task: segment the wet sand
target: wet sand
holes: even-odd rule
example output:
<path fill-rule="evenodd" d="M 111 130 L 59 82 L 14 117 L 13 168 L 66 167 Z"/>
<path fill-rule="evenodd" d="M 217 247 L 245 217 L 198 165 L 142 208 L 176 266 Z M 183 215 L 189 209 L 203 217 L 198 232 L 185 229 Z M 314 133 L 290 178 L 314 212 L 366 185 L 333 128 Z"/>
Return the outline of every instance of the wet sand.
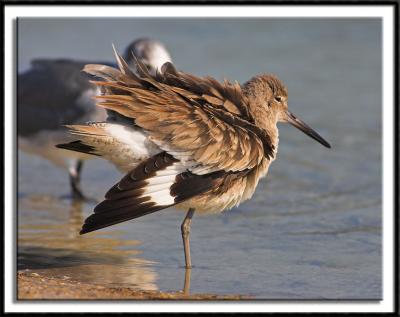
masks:
<path fill-rule="evenodd" d="M 61 300 L 68 299 L 91 300 L 109 299 L 114 300 L 125 300 L 129 299 L 134 300 L 231 300 L 250 299 L 250 297 L 245 297 L 237 295 L 192 294 L 192 295 L 181 292 L 171 292 L 149 291 L 138 290 L 127 287 L 111 287 L 79 282 L 66 278 L 47 277 L 36 273 L 30 273 L 18 272 L 18 300 L 34 300 L 57 299 Z"/>

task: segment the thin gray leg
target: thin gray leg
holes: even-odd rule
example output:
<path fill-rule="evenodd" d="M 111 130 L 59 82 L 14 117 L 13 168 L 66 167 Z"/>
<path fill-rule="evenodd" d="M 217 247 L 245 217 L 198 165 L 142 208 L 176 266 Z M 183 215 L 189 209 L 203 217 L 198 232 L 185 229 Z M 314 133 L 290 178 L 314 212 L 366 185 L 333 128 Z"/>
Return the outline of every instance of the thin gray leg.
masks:
<path fill-rule="evenodd" d="M 190 247 L 190 243 L 189 239 L 190 231 L 190 227 L 193 215 L 195 211 L 195 209 L 194 208 L 190 208 L 187 213 L 185 218 L 181 226 L 181 230 L 184 248 L 186 269 L 190 269 L 192 266 L 191 267 Z"/>

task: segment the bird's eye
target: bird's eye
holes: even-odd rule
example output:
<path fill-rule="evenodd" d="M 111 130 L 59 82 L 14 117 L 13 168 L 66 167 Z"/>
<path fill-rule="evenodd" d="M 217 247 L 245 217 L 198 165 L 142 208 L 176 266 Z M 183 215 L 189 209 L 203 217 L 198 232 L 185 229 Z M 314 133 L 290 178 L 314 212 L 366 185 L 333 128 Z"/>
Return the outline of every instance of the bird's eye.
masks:
<path fill-rule="evenodd" d="M 275 100 L 278 102 L 281 102 L 282 98 L 281 96 L 275 96 Z"/>

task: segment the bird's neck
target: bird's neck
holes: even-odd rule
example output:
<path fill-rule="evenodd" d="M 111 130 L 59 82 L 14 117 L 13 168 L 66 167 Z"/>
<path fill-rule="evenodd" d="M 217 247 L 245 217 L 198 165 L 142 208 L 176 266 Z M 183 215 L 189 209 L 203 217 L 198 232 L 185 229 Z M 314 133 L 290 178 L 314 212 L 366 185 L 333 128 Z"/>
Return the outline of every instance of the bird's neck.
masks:
<path fill-rule="evenodd" d="M 261 107 L 255 103 L 249 102 L 249 109 L 252 116 L 254 119 L 256 127 L 257 126 L 266 132 L 271 139 L 272 143 L 276 149 L 278 147 L 279 137 L 278 129 L 277 124 L 278 119 L 276 114 L 272 112 L 265 111 L 263 107 Z"/>
<path fill-rule="evenodd" d="M 247 103 L 248 109 L 251 115 L 255 122 L 255 125 L 264 130 L 269 136 L 271 138 L 272 144 L 276 149 L 279 141 L 278 129 L 277 127 L 278 117 L 277 113 L 271 110 L 269 112 L 264 105 L 265 101 L 265 97 L 266 93 L 260 93 L 261 90 L 265 88 L 265 85 L 257 85 L 257 79 L 253 79 L 246 83 L 242 86 L 243 92 L 247 99 Z"/>

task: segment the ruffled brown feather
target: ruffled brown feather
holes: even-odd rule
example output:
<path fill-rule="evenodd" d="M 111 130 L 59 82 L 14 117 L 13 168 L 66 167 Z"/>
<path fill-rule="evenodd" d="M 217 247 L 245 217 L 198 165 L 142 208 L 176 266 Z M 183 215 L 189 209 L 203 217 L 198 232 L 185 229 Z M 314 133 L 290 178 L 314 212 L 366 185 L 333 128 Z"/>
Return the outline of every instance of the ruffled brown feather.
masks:
<path fill-rule="evenodd" d="M 84 70 L 102 79 L 93 83 L 103 88 L 103 94 L 97 97 L 99 106 L 116 112 L 126 117 L 134 119 L 136 125 L 144 129 L 158 146 L 173 155 L 180 153 L 180 160 L 193 160 L 202 165 L 204 174 L 216 170 L 233 171 L 248 170 L 257 166 L 265 156 L 268 159 L 273 158 L 274 148 L 271 138 L 266 132 L 255 125 L 254 120 L 249 112 L 247 98 L 242 92 L 239 84 L 226 81 L 221 83 L 210 77 L 203 78 L 177 71 L 172 64 L 166 63 L 162 69 L 162 73 L 157 73 L 154 77 L 150 75 L 145 65 L 137 60 L 137 68 L 139 76 L 132 72 L 122 58 L 116 53 L 118 63 L 120 70 L 108 67 L 93 65 L 87 65 Z"/>

